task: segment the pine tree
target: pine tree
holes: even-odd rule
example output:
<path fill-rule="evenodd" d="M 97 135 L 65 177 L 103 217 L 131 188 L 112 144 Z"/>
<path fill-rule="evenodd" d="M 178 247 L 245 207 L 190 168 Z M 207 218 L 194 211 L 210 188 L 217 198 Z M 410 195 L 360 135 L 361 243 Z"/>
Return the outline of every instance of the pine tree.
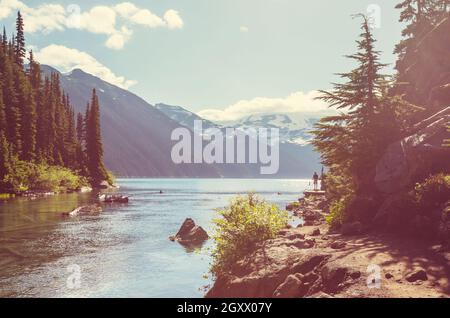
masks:
<path fill-rule="evenodd" d="M 3 27 L 2 43 L 2 47 L 6 52 L 6 50 L 8 43 L 6 31 L 6 29 L 7 28 Z"/>
<path fill-rule="evenodd" d="M 9 147 L 7 140 L 3 131 L 0 131 L 0 191 L 7 191 L 7 183 L 5 179 L 6 176 L 10 173 L 11 173 L 10 158 Z"/>
<path fill-rule="evenodd" d="M 16 24 L 16 31 L 15 46 L 15 50 L 16 62 L 19 66 L 23 67 L 24 60 L 26 55 L 25 41 L 24 30 L 24 24 L 22 16 L 20 12 L 20 10 L 17 15 Z"/>
<path fill-rule="evenodd" d="M 407 24 L 402 33 L 403 38 L 399 44 L 397 44 L 394 52 L 399 55 L 396 67 L 399 72 L 403 72 L 408 65 L 404 65 L 404 58 L 408 51 L 416 49 L 414 48 L 428 32 L 443 19 L 446 13 L 449 12 L 450 6 L 450 0 L 403 0 L 401 3 L 397 4 L 395 8 L 401 10 L 400 18 L 399 21 Z"/>
<path fill-rule="evenodd" d="M 84 142 L 85 138 L 85 134 L 84 119 L 82 114 L 78 112 L 77 117 L 77 139 L 80 144 L 81 144 Z"/>
<path fill-rule="evenodd" d="M 1 133 L 5 134 L 7 130 L 6 129 L 6 120 L 5 109 L 5 105 L 3 99 L 3 93 L 1 88 L 0 90 L 0 133 Z"/>
<path fill-rule="evenodd" d="M 15 77 L 14 66 L 10 58 L 6 54 L 0 64 L 0 68 L 2 68 L 3 82 L 3 96 L 5 107 L 5 114 L 7 125 L 7 131 L 6 135 L 7 139 L 11 146 L 14 151 L 20 151 L 22 142 L 20 133 L 21 129 L 21 116 L 19 106 L 18 94 L 16 90 L 15 81 L 16 75 Z"/>
<path fill-rule="evenodd" d="M 358 41 L 358 52 L 347 57 L 357 62 L 358 67 L 347 73 L 338 74 L 346 81 L 342 83 L 335 83 L 333 91 L 322 91 L 320 99 L 326 102 L 331 106 L 344 111 L 341 115 L 324 118 L 316 126 L 314 144 L 321 153 L 323 161 L 330 169 L 331 173 L 339 175 L 349 183 L 348 190 L 361 194 L 372 191 L 372 182 L 376 164 L 383 149 L 396 134 L 395 129 L 396 125 L 394 112 L 391 104 L 385 101 L 386 77 L 380 74 L 380 70 L 386 65 L 379 62 L 379 52 L 374 49 L 375 42 L 369 26 L 368 20 L 365 16 L 359 15 L 363 17 L 362 32 Z"/>
<path fill-rule="evenodd" d="M 66 165 L 76 170 L 77 166 L 75 160 L 76 160 L 77 148 L 78 145 L 77 140 L 77 136 L 75 120 L 74 111 L 70 103 L 70 99 L 68 95 L 65 97 L 67 108 L 67 128 L 66 132 L 65 141 L 66 156 L 65 161 Z"/>
<path fill-rule="evenodd" d="M 107 180 L 108 176 L 103 162 L 103 148 L 101 139 L 100 118 L 100 107 L 95 88 L 92 93 L 92 97 L 89 110 L 89 116 L 87 117 L 86 134 L 86 144 L 88 165 L 89 175 L 93 185 L 98 185 L 102 181 Z"/>
<path fill-rule="evenodd" d="M 86 161 L 85 142 L 86 138 L 84 137 L 86 136 L 85 129 L 85 121 L 82 114 L 78 112 L 77 117 L 77 123 L 76 127 L 77 139 L 76 152 L 75 156 L 76 160 L 76 169 L 79 170 L 82 175 L 87 176 L 88 172 L 86 168 Z"/>
<path fill-rule="evenodd" d="M 21 115 L 21 134 L 22 144 L 21 159 L 28 161 L 33 161 L 35 158 L 36 143 L 37 121 L 36 106 L 34 97 L 34 93 L 30 83 L 26 81 L 26 77 L 21 73 L 21 82 L 22 91 L 20 95 L 19 99 L 22 104 Z"/>

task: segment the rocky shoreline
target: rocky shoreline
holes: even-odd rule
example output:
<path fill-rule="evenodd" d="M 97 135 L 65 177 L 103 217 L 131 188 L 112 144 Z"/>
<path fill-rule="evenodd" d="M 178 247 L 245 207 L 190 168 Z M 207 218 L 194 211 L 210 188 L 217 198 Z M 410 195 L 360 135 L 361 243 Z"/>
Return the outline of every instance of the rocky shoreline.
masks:
<path fill-rule="evenodd" d="M 288 205 L 287 209 L 304 220 L 297 228 L 287 228 L 281 231 L 276 238 L 259 244 L 252 253 L 239 260 L 228 273 L 216 277 L 215 283 L 204 297 L 211 298 L 257 298 L 274 297 L 289 298 L 312 297 L 316 298 L 331 297 L 450 297 L 450 253 L 424 241 L 398 237 L 387 234 L 377 234 L 369 233 L 358 223 L 351 224 L 338 233 L 332 232 L 325 221 L 327 207 L 323 196 L 308 196 L 297 203 Z"/>

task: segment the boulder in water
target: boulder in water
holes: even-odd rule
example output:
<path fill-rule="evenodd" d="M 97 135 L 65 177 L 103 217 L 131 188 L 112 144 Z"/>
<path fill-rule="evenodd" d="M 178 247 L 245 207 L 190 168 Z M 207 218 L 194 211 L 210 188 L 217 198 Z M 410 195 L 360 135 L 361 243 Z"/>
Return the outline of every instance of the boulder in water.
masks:
<path fill-rule="evenodd" d="M 190 218 L 187 218 L 182 225 L 180 229 L 175 236 L 171 236 L 170 239 L 172 241 L 176 241 L 183 245 L 188 246 L 198 246 L 205 242 L 209 237 L 206 231 L 200 226 L 196 225 L 194 221 Z"/>

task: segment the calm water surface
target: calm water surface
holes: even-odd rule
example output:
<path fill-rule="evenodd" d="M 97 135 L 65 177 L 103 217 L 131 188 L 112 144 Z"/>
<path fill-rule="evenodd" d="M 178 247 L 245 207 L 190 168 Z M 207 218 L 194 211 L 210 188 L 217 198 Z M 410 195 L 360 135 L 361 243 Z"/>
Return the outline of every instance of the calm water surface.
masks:
<path fill-rule="evenodd" d="M 80 194 L 62 195 L 34 200 L 22 198 L 0 202 L 0 296 L 23 297 L 203 297 L 202 287 L 211 283 L 204 275 L 208 272 L 210 260 L 207 249 L 213 243 L 209 242 L 200 250 L 190 251 L 175 243 L 169 241 L 168 236 L 175 234 L 186 217 L 190 217 L 209 232 L 212 228 L 211 221 L 215 216 L 214 209 L 225 206 L 234 195 L 251 191 L 258 193 L 269 201 L 284 207 L 287 202 L 295 200 L 308 187 L 309 181 L 301 180 L 186 179 L 122 179 L 117 181 L 121 187 L 120 192 L 132 196 L 129 205 L 106 206 L 103 213 L 93 216 L 70 218 L 62 216 L 62 212 L 68 212 L 81 205 L 95 202 L 95 194 Z M 79 286 L 69 284 L 77 274 L 77 267 L 80 271 Z"/>

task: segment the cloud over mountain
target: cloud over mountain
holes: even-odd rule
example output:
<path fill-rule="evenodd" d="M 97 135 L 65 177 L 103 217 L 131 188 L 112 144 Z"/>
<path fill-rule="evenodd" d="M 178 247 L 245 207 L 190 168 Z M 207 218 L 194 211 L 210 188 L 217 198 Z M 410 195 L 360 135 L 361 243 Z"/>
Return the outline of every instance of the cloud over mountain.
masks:
<path fill-rule="evenodd" d="M 302 92 L 295 92 L 286 97 L 280 98 L 257 97 L 249 100 L 241 100 L 223 109 L 216 109 L 216 108 L 201 110 L 198 115 L 208 120 L 221 122 L 228 121 L 234 121 L 251 115 L 279 113 L 310 113 L 329 112 L 328 106 L 325 102 L 314 99 L 319 96 L 319 91 L 311 91 L 306 93 Z"/>
<path fill-rule="evenodd" d="M 92 56 L 85 52 L 59 45 L 52 44 L 35 52 L 37 60 L 44 64 L 57 68 L 63 72 L 68 72 L 77 68 L 85 70 L 91 74 L 103 80 L 122 88 L 127 89 L 137 83 L 136 81 L 126 79 L 122 76 L 118 76 L 112 72 L 109 68 L 102 64 Z"/>

